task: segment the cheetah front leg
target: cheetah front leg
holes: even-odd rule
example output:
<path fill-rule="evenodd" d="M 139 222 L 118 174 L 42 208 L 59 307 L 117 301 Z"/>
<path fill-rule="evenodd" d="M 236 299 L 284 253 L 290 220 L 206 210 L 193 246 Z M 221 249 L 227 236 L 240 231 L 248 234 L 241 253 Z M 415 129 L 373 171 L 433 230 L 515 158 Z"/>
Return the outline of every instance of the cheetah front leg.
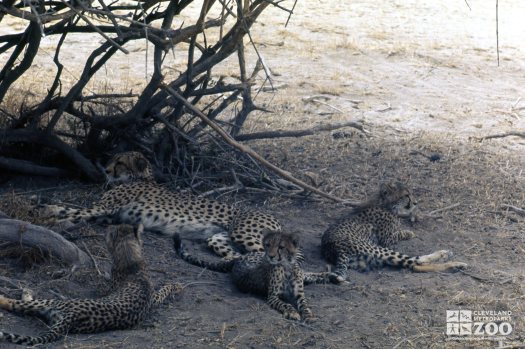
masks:
<path fill-rule="evenodd" d="M 335 267 L 332 273 L 333 273 L 338 281 L 338 282 L 342 282 L 346 280 L 347 278 L 348 269 L 350 264 L 350 257 L 346 254 L 342 253 L 337 256 Z"/>
<path fill-rule="evenodd" d="M 329 283 L 339 284 L 343 282 L 345 282 L 344 281 L 341 276 L 338 275 L 332 272 L 304 272 L 304 285 L 315 284 L 323 284 L 331 282 Z"/>
<path fill-rule="evenodd" d="M 309 306 L 306 298 L 304 292 L 304 276 L 302 271 L 299 266 L 295 266 L 292 272 L 292 280 L 293 294 L 296 301 L 297 308 L 302 319 L 306 321 L 312 321 L 314 318 L 313 314 Z"/>
<path fill-rule="evenodd" d="M 451 270 L 463 269 L 469 266 L 468 265 L 467 263 L 459 262 L 448 262 L 444 263 L 433 264 L 421 265 L 414 265 L 412 269 L 416 272 L 439 272 Z"/>
<path fill-rule="evenodd" d="M 412 269 L 417 272 L 437 272 L 450 270 L 457 269 L 461 269 L 465 268 L 469 265 L 463 262 L 459 262 L 433 263 L 442 260 L 446 260 L 450 259 L 453 255 L 452 251 L 444 250 L 440 250 L 428 255 L 419 256 L 415 260 L 415 264 Z"/>
<path fill-rule="evenodd" d="M 283 314 L 286 319 L 297 320 L 301 320 L 301 315 L 296 311 L 292 305 L 284 302 L 281 298 L 283 292 L 283 288 L 285 280 L 285 273 L 283 267 L 274 267 L 271 272 L 269 286 L 267 301 L 270 306 Z"/>
<path fill-rule="evenodd" d="M 231 260 L 239 257 L 242 255 L 233 250 L 230 237 L 225 233 L 217 233 L 207 239 L 208 246 L 213 249 L 215 253 L 225 259 Z"/>

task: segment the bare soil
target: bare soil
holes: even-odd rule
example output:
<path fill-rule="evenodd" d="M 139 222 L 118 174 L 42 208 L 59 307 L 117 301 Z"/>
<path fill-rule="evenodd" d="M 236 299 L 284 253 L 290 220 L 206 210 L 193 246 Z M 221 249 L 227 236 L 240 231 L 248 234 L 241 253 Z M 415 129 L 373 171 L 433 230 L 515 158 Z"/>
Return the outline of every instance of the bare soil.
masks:
<path fill-rule="evenodd" d="M 470 267 L 465 272 L 422 274 L 387 268 L 366 273 L 350 272 L 350 285 L 313 285 L 305 290 L 318 320 L 310 325 L 286 320 L 262 299 L 236 291 L 226 275 L 189 266 L 178 259 L 168 239 L 151 234 L 145 235 L 145 251 L 155 284 L 176 281 L 187 287 L 168 305 L 155 311 L 149 322 L 135 329 L 91 335 L 72 335 L 50 347 L 63 348 L 313 348 L 494 348 L 525 342 L 524 300 L 525 218 L 501 205 L 525 206 L 525 182 L 523 174 L 525 140 L 513 136 L 480 142 L 479 137 L 524 128 L 525 85 L 524 4 L 518 1 L 500 2 L 500 67 L 496 61 L 494 4 L 458 2 L 451 4 L 410 1 L 300 1 L 286 29 L 283 24 L 287 18 L 281 10 L 269 11 L 253 31 L 254 39 L 274 75 L 277 92 L 260 94 L 255 101 L 275 111 L 271 114 L 255 113 L 245 131 L 298 128 L 349 120 L 362 120 L 367 134 L 349 128 L 309 137 L 253 141 L 248 143 L 269 160 L 306 180 L 313 177 L 322 189 L 343 198 L 362 200 L 375 190 L 381 180 L 398 179 L 409 183 L 424 213 L 457 205 L 408 226 L 418 237 L 398 244 L 398 250 L 411 254 L 425 254 L 440 249 L 453 250 L 456 260 L 467 262 Z M 258 207 L 279 217 L 287 230 L 300 232 L 306 256 L 305 270 L 323 270 L 326 266 L 319 253 L 320 237 L 329 224 L 345 213 L 346 207 L 321 200 L 307 200 L 275 195 L 237 193 L 219 198 L 240 206 Z M 36 255 L 27 252 L 24 258 L 0 258 L 0 275 L 21 281 L 19 287 L 0 281 L 0 292 L 18 298 L 21 286 L 31 288 L 37 297 L 95 297 L 106 282 L 95 270 L 82 270 L 72 273 L 55 263 L 39 262 Z M 449 341 L 446 335 L 446 310 L 460 309 L 478 311 L 512 311 L 512 333 L 500 342 L 488 340 Z M 25 197 L 34 195 L 84 206 L 99 198 L 103 188 L 81 183 L 18 176 L 9 178 L 1 185 L 3 208 L 13 207 L 13 190 Z M 102 82 L 121 77 L 124 89 L 140 85 L 145 67 L 138 60 L 122 56 L 123 60 L 100 76 Z M 81 248 L 89 250 L 103 271 L 108 269 L 101 227 L 87 227 L 73 235 Z M 40 322 L 1 312 L 1 330 L 35 334 L 43 328 Z M 36 63 L 41 71 L 52 66 L 51 58 Z M 11 214 L 25 216 L 21 203 Z M 228 62 L 221 74 L 229 75 Z M 143 55 L 144 48 L 138 47 L 135 53 Z M 18 91 L 27 91 L 27 86 L 17 86 Z"/>

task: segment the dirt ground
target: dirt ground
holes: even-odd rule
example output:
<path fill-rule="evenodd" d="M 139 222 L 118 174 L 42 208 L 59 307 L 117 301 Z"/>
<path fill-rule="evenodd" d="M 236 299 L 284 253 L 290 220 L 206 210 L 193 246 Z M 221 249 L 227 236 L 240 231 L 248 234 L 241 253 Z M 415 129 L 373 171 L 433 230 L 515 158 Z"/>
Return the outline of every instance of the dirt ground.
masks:
<path fill-rule="evenodd" d="M 525 45 L 524 3 L 517 1 L 500 2 L 500 63 L 497 67 L 494 4 L 458 1 L 454 3 L 406 1 L 299 1 L 288 27 L 284 29 L 285 13 L 271 9 L 253 30 L 254 39 L 274 75 L 277 93 L 259 95 L 256 102 L 273 110 L 273 114 L 255 113 L 245 131 L 294 128 L 354 120 L 364 122 L 366 133 L 349 128 L 298 139 L 287 138 L 247 142 L 259 153 L 299 177 L 316 176 L 321 189 L 343 198 L 362 200 L 375 190 L 381 180 L 398 179 L 409 183 L 423 213 L 444 209 L 413 224 L 406 224 L 418 237 L 398 244 L 398 250 L 411 254 L 425 254 L 442 248 L 454 251 L 454 259 L 470 264 L 464 272 L 419 274 L 393 269 L 349 274 L 350 285 L 312 285 L 305 289 L 318 321 L 306 324 L 285 320 L 259 298 L 237 292 L 227 276 L 188 265 L 178 259 L 168 239 L 150 234 L 145 236 L 146 257 L 156 285 L 175 280 L 186 287 L 170 304 L 154 312 L 151 320 L 135 329 L 92 335 L 72 335 L 51 347 L 66 348 L 314 348 L 516 348 L 525 342 L 524 297 L 525 217 L 502 206 L 525 207 L 525 181 L 523 174 L 525 140 L 514 136 L 480 142 L 479 137 L 525 128 Z M 331 202 L 247 193 L 220 197 L 239 206 L 257 207 L 278 216 L 287 230 L 299 232 L 306 255 L 305 270 L 322 270 L 327 266 L 320 256 L 320 236 L 347 208 Z M 5 257 L 0 260 L 0 273 L 33 290 L 37 297 L 69 297 L 94 296 L 105 280 L 94 270 L 81 270 L 72 274 L 53 263 L 36 263 Z M 4 206 L 13 201 L 12 191 L 25 196 L 39 195 L 47 199 L 87 205 L 101 195 L 102 188 L 84 183 L 12 176 L 0 185 Z M 512 333 L 501 340 L 449 340 L 446 334 L 446 310 L 511 311 Z M 123 56 L 116 66 L 106 70 L 100 81 L 121 77 L 124 89 L 140 85 L 143 66 L 131 57 Z M 76 233 L 81 247 L 91 250 L 102 270 L 109 268 L 103 245 L 102 227 L 90 227 Z M 43 329 L 41 322 L 1 312 L 0 329 L 33 335 Z M 20 288 L 0 281 L 0 293 L 20 297 Z M 52 62 L 50 57 L 37 61 L 38 72 Z M 225 63 L 224 75 L 232 68 Z M 138 47 L 135 54 L 145 51 Z"/>

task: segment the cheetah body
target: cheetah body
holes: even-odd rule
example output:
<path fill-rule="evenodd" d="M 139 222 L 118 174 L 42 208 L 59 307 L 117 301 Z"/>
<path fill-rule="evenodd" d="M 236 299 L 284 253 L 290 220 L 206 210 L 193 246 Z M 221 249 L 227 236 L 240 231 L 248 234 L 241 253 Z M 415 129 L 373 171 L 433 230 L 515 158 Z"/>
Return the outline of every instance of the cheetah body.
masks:
<path fill-rule="evenodd" d="M 348 268 L 364 271 L 386 265 L 394 266 L 411 269 L 417 271 L 436 271 L 464 267 L 465 263 L 453 262 L 438 264 L 429 264 L 443 259 L 447 259 L 452 255 L 450 251 L 443 250 L 422 256 L 409 256 L 392 249 L 397 242 L 415 237 L 413 232 L 401 229 L 400 216 L 407 217 L 412 217 L 416 208 L 416 203 L 407 187 L 399 182 L 382 184 L 378 193 L 371 201 L 352 212 L 350 216 L 329 227 L 322 236 L 321 243 L 321 250 L 324 258 L 329 262 L 335 265 L 334 273 L 345 280 Z"/>
<path fill-rule="evenodd" d="M 233 258 L 239 255 L 238 251 L 243 252 L 263 251 L 261 231 L 265 230 L 280 231 L 281 226 L 277 219 L 271 215 L 253 210 L 243 210 L 221 202 L 184 193 L 177 193 L 154 181 L 150 164 L 141 153 L 135 152 L 119 153 L 111 160 L 105 170 L 111 183 L 121 183 L 104 193 L 101 199 L 90 208 L 80 209 L 51 205 L 46 206 L 48 211 L 60 221 L 68 220 L 76 223 L 82 220 L 88 220 L 109 223 L 143 224 L 145 229 L 169 235 L 180 234 L 185 238 L 208 238 L 208 244 L 219 256 Z"/>
<path fill-rule="evenodd" d="M 297 238 L 292 235 L 284 233 L 268 233 L 264 235 L 263 244 L 266 252 L 251 252 L 233 260 L 216 262 L 206 261 L 188 253 L 180 244 L 176 247 L 180 254 L 182 259 L 192 264 L 212 270 L 223 272 L 230 272 L 233 282 L 240 291 L 266 296 L 270 306 L 279 311 L 287 318 L 297 320 L 301 319 L 307 320 L 312 318 L 312 313 L 308 305 L 304 292 L 304 285 L 312 283 L 324 283 L 332 280 L 332 274 L 327 272 L 315 273 L 305 273 L 299 263 L 300 253 L 297 243 Z M 297 307 L 296 311 L 293 305 Z"/>
<path fill-rule="evenodd" d="M 175 285 L 168 284 L 155 293 L 144 264 L 141 249 L 140 232 L 134 232 L 132 227 L 122 226 L 108 236 L 108 247 L 113 260 L 112 277 L 114 291 L 105 297 L 97 299 L 72 299 L 68 300 L 38 299 L 15 300 L 0 296 L 0 308 L 20 314 L 35 316 L 43 319 L 49 326 L 48 330 L 38 337 L 25 336 L 0 332 L 0 339 L 17 344 L 32 345 L 48 343 L 59 339 L 69 333 L 94 333 L 104 331 L 130 328 L 141 322 L 149 313 L 152 306 L 162 303 L 175 289 Z"/>

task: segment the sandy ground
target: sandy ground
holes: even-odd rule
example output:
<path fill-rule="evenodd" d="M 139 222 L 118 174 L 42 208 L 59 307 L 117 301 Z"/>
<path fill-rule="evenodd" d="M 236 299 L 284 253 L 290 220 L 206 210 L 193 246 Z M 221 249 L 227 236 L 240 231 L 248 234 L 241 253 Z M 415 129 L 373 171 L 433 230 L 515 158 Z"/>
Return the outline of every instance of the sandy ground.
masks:
<path fill-rule="evenodd" d="M 400 243 L 397 249 L 410 254 L 425 254 L 442 248 L 454 251 L 456 260 L 467 262 L 471 268 L 459 273 L 418 274 L 390 269 L 363 273 L 351 272 L 348 286 L 318 285 L 305 289 L 318 320 L 310 325 L 288 321 L 267 306 L 262 299 L 236 292 L 227 275 L 202 270 L 179 261 L 166 238 L 146 235 L 145 250 L 155 283 L 176 280 L 188 286 L 167 306 L 156 311 L 149 322 L 133 330 L 91 335 L 72 335 L 52 347 L 63 348 L 203 348 L 495 348 L 525 342 L 525 329 L 523 300 L 525 247 L 523 216 L 502 208 L 503 204 L 525 207 L 523 139 L 512 137 L 480 142 L 477 137 L 524 128 L 525 111 L 525 47 L 522 43 L 525 36 L 524 4 L 518 1 L 500 2 L 500 67 L 497 66 L 494 3 L 475 1 L 448 3 L 423 3 L 415 1 L 376 2 L 369 0 L 339 2 L 300 0 L 287 28 L 285 13 L 270 10 L 253 30 L 254 39 L 274 75 L 276 94 L 260 94 L 255 101 L 274 110 L 272 114 L 254 113 L 246 131 L 291 128 L 351 120 L 363 120 L 367 134 L 351 129 L 296 139 L 280 139 L 248 143 L 268 159 L 304 179 L 306 173 L 318 174 L 320 188 L 340 197 L 361 200 L 375 190 L 379 181 L 396 178 L 407 182 L 413 190 L 424 213 L 456 205 L 408 227 L 418 235 L 415 239 Z M 239 194 L 222 198 L 236 204 L 262 208 L 280 218 L 287 230 L 300 232 L 307 259 L 306 270 L 322 270 L 326 266 L 319 253 L 320 237 L 329 224 L 346 212 L 344 207 L 332 203 L 273 196 Z M 32 264 L 25 268 L 21 260 L 0 259 L 0 274 L 16 279 L 42 297 L 93 296 L 103 280 L 92 270 L 63 275 L 55 264 Z M 446 310 L 511 311 L 512 333 L 500 341 L 485 340 L 450 341 L 446 334 Z M 2 192 L 15 191 L 85 205 L 99 197 L 101 188 L 84 184 L 15 177 L 2 184 Z M 99 87 L 119 77 L 123 90 L 143 85 L 144 66 L 133 55 L 143 55 L 145 47 L 137 47 L 132 55 L 121 59 L 101 73 Z M 35 334 L 43 327 L 39 322 L 0 312 L 0 329 Z M 107 268 L 100 228 L 79 233 L 102 267 Z M 52 58 L 43 56 L 36 63 L 35 77 L 49 66 Z M 19 297 L 19 289 L 0 284 L 0 292 Z M 232 63 L 226 62 L 217 73 L 234 75 Z M 73 82 L 76 73 L 73 61 L 68 67 Z M 52 53 L 53 40 L 45 43 Z M 439 161 L 430 161 L 432 155 L 439 156 Z M 64 50 L 64 59 L 73 53 Z"/>

